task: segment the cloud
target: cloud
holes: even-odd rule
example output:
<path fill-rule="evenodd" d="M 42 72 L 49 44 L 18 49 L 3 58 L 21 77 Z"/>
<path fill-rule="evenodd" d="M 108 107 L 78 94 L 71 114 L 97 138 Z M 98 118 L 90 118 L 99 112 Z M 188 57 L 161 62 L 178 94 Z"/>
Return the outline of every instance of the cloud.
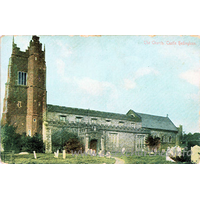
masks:
<path fill-rule="evenodd" d="M 88 94 L 96 96 L 100 96 L 104 94 L 103 93 L 107 91 L 111 91 L 115 89 L 114 85 L 108 82 L 103 82 L 86 77 L 81 79 L 74 78 L 75 83 L 77 84 L 79 88 Z"/>
<path fill-rule="evenodd" d="M 199 87 L 200 85 L 200 68 L 198 68 L 194 69 L 188 70 L 180 74 L 180 78 L 181 78 L 185 80 L 189 83 L 195 86 Z"/>
<path fill-rule="evenodd" d="M 62 42 L 58 40 L 57 42 L 56 40 L 56 43 L 59 47 L 58 48 L 60 52 L 60 56 L 64 57 L 62 58 L 67 58 L 68 57 L 72 54 L 72 50 L 71 47 L 66 44 L 65 44 Z"/>
<path fill-rule="evenodd" d="M 136 80 L 144 76 L 151 74 L 155 75 L 159 75 L 159 72 L 153 68 L 151 67 L 141 67 L 143 68 L 139 68 L 135 73 L 134 76 L 130 79 L 124 79 L 124 87 L 127 89 L 134 89 L 136 86 Z"/>

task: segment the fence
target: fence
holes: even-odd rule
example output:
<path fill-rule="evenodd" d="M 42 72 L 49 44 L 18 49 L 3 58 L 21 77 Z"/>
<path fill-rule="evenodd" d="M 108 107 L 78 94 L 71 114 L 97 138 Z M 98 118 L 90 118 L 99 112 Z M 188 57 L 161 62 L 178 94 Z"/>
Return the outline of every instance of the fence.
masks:
<path fill-rule="evenodd" d="M 2 152 L 1 153 L 1 161 L 5 163 L 13 163 L 14 165 L 15 161 L 15 158 L 14 151 L 4 151 Z"/>

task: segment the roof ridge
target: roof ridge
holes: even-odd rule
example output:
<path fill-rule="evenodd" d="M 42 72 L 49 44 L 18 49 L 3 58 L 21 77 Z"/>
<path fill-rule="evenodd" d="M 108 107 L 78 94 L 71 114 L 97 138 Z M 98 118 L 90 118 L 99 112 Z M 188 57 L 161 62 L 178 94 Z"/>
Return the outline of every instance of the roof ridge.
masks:
<path fill-rule="evenodd" d="M 153 116 L 157 117 L 168 118 L 169 120 L 169 117 L 162 116 L 158 115 L 155 115 L 143 113 L 135 112 L 140 115 L 140 114 L 145 115 Z"/>
<path fill-rule="evenodd" d="M 73 107 L 61 106 L 57 105 L 47 104 L 47 106 L 55 106 L 63 108 L 67 108 L 76 109 L 83 110 L 87 111 L 87 110 L 91 111 L 100 112 L 114 114 L 128 116 L 125 114 L 112 112 L 102 111 L 90 109 L 79 108 Z"/>

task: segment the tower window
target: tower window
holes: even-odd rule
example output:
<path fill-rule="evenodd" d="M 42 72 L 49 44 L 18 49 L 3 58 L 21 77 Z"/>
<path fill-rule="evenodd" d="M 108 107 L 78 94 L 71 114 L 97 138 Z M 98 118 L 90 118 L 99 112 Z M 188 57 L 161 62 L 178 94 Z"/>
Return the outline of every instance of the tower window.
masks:
<path fill-rule="evenodd" d="M 33 121 L 36 122 L 36 119 L 34 117 Z"/>
<path fill-rule="evenodd" d="M 27 85 L 27 73 L 23 72 L 18 72 L 18 84 L 21 85 Z"/>
<path fill-rule="evenodd" d="M 21 102 L 22 101 L 18 101 L 17 105 L 20 109 L 22 107 Z"/>

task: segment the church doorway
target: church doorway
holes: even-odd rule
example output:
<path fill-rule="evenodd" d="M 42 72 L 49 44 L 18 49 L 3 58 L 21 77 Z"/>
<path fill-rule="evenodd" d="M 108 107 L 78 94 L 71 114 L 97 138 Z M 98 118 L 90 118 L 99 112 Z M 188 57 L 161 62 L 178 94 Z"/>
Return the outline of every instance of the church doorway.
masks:
<path fill-rule="evenodd" d="M 90 142 L 90 149 L 97 151 L 97 140 L 96 139 L 92 139 Z"/>

